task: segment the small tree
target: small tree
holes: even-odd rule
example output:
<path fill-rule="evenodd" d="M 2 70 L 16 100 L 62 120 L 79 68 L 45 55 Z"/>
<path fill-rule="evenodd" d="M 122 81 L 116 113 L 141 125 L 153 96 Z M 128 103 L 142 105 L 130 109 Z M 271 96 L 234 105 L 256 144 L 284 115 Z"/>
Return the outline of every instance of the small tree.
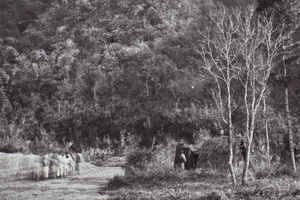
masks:
<path fill-rule="evenodd" d="M 238 43 L 235 36 L 238 32 L 239 25 L 237 15 L 232 15 L 225 6 L 220 5 L 213 8 L 208 16 L 210 24 L 205 30 L 197 30 L 200 36 L 200 43 L 198 46 L 194 46 L 195 51 L 200 55 L 203 61 L 201 68 L 208 72 L 209 75 L 214 78 L 217 87 L 216 102 L 218 108 L 224 121 L 227 125 L 229 136 L 228 140 L 229 142 L 229 158 L 228 162 L 232 180 L 232 184 L 236 186 L 236 178 L 233 163 L 233 149 L 234 137 L 233 130 L 232 113 L 234 106 L 232 96 L 233 91 L 232 86 L 233 80 L 238 78 L 241 69 L 238 65 L 238 59 L 237 52 L 239 48 L 237 47 Z"/>
<path fill-rule="evenodd" d="M 240 80 L 244 89 L 244 108 L 246 115 L 246 123 L 244 129 L 244 138 L 247 150 L 246 158 L 242 178 L 242 184 L 247 184 L 247 174 L 249 166 L 253 138 L 257 115 L 266 92 L 268 80 L 272 71 L 275 66 L 275 61 L 279 55 L 282 42 L 281 35 L 282 33 L 275 27 L 274 27 L 272 18 L 260 17 L 256 17 L 254 14 L 254 7 L 248 7 L 247 11 L 245 15 L 244 21 L 241 25 L 239 30 L 241 46 L 241 53 L 243 68 L 243 75 L 239 77 Z"/>

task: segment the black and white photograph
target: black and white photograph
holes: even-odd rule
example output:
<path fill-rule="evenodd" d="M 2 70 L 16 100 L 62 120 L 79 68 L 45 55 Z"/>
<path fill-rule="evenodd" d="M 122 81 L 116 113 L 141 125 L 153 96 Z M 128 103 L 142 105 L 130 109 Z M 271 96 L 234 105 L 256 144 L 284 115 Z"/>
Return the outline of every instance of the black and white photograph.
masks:
<path fill-rule="evenodd" d="M 300 199 L 300 0 L 0 0 L 0 200 L 7 200 L 293 200 Z"/>

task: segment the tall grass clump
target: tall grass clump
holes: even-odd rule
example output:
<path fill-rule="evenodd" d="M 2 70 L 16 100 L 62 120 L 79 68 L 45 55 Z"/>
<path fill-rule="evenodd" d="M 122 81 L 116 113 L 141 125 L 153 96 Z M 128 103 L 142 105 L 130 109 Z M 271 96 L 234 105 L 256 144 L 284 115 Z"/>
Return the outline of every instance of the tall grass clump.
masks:
<path fill-rule="evenodd" d="M 299 189 L 300 185 L 298 181 L 293 178 L 289 177 L 280 177 L 282 178 L 263 179 L 252 183 L 246 187 L 240 187 L 236 188 L 235 195 L 236 199 L 249 199 L 250 196 L 251 198 L 252 199 L 299 199 L 300 190 Z"/>
<path fill-rule="evenodd" d="M 134 168 L 138 170 L 144 170 L 149 162 L 152 160 L 153 154 L 153 153 L 145 149 L 139 149 L 129 154 L 129 156 L 127 158 L 127 167 L 130 168 Z"/>
<path fill-rule="evenodd" d="M 291 167 L 285 164 L 275 164 L 268 166 L 266 165 L 259 167 L 254 168 L 255 176 L 257 179 L 276 178 L 288 177 L 296 179 L 299 179 L 299 172 L 294 172 L 291 168 Z"/>
<path fill-rule="evenodd" d="M 153 154 L 152 157 L 151 162 L 148 162 L 146 167 L 148 170 L 159 169 L 164 169 L 168 170 L 173 169 L 174 165 L 175 153 L 177 143 L 178 144 L 174 139 L 168 138 L 164 144 L 161 144 L 157 145 L 155 149 L 152 153 Z"/>

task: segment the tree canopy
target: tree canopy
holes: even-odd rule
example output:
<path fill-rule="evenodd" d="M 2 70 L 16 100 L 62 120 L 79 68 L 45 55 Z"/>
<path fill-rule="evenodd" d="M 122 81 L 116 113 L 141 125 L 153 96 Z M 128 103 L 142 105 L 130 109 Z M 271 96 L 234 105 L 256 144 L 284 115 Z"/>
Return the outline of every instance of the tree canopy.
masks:
<path fill-rule="evenodd" d="M 89 147 L 101 147 L 105 138 L 109 137 L 119 142 L 120 132 L 130 133 L 140 137 L 140 146 L 149 146 L 153 137 L 157 138 L 159 142 L 163 142 L 168 134 L 177 139 L 184 138 L 193 144 L 198 135 L 208 134 L 217 137 L 222 131 L 227 135 L 229 130 L 219 111 L 216 96 L 218 90 L 223 95 L 226 89 L 225 84 L 216 85 L 215 80 L 202 68 L 204 57 L 195 51 L 195 46 L 208 37 L 216 37 L 218 33 L 209 20 L 209 14 L 220 1 L 188 0 L 173 1 L 169 0 L 130 0 L 122 1 L 112 0 L 26 1 L 2 1 L 0 7 L 1 20 L 0 35 L 0 88 L 1 123 L 0 136 L 6 145 L 10 141 L 37 141 L 44 147 L 49 147 L 51 143 L 57 145 L 65 140 L 74 142 L 74 146 Z M 274 62 L 267 86 L 268 113 L 273 122 L 282 121 L 283 114 L 280 87 L 288 82 L 290 89 L 291 109 L 296 131 L 300 130 L 298 120 L 299 114 L 299 56 L 297 52 L 297 34 L 299 22 L 289 9 L 293 10 L 290 4 L 279 1 L 258 1 L 254 15 L 268 16 L 267 10 L 277 9 L 279 4 L 286 15 L 290 15 L 291 20 L 286 23 L 289 28 L 283 27 L 290 32 L 286 41 L 290 48 L 287 62 L 290 79 L 282 79 L 279 59 Z M 232 83 L 232 104 L 234 108 L 231 115 L 235 135 L 246 120 L 242 95 L 244 90 L 240 83 L 244 81 L 247 74 L 243 74 L 242 66 L 245 62 L 242 56 L 236 58 L 237 74 L 241 77 Z M 222 2 L 228 10 L 229 23 L 233 14 L 256 2 L 227 0 Z M 273 126 L 273 132 L 284 132 L 284 122 Z M 263 131 L 260 120 L 255 123 L 255 135 Z M 240 42 L 245 38 L 238 34 L 232 34 L 233 39 Z M 211 55 L 217 55 L 218 49 L 212 49 Z M 235 47 L 230 53 L 235 53 L 240 50 Z M 260 108 L 257 116 L 262 118 L 262 113 Z M 260 65 L 259 60 L 251 60 L 256 63 Z M 270 137 L 279 138 L 278 134 Z"/>

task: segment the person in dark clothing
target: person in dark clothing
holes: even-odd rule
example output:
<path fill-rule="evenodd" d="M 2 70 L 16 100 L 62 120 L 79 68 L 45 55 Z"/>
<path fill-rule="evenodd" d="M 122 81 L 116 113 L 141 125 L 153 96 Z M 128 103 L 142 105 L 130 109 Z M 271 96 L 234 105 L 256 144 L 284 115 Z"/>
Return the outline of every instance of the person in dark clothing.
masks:
<path fill-rule="evenodd" d="M 185 170 L 192 170 L 196 169 L 198 159 L 199 155 L 191 150 L 189 147 L 186 147 L 182 145 L 180 145 L 176 147 L 175 158 L 174 163 L 174 167 L 177 168 L 183 168 L 183 164 Z"/>
<path fill-rule="evenodd" d="M 244 142 L 242 138 L 240 144 L 240 150 L 244 163 L 246 160 L 247 154 L 247 150 Z"/>

